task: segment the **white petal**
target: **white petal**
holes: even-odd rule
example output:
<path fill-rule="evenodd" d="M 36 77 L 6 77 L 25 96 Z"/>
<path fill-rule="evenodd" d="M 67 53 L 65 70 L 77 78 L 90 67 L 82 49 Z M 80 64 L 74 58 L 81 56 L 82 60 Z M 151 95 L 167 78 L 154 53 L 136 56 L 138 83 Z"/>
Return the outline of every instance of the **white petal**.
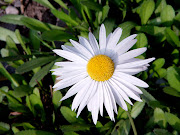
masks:
<path fill-rule="evenodd" d="M 102 83 L 104 94 L 104 104 L 108 114 L 111 120 L 114 120 L 114 116 L 112 104 L 109 93 L 108 94 L 108 89 L 106 85 L 104 84 L 106 83 Z"/>
<path fill-rule="evenodd" d="M 116 50 L 120 50 L 124 48 L 127 44 L 129 42 L 137 36 L 137 34 L 134 34 L 124 39 L 118 44 L 117 43 Z"/>
<path fill-rule="evenodd" d="M 114 89 L 112 89 L 113 94 L 118 105 L 122 107 L 121 108 L 125 110 L 126 112 L 128 110 L 127 106 L 123 98 L 119 92 Z"/>
<path fill-rule="evenodd" d="M 93 84 L 93 80 L 89 77 L 87 78 L 90 80 L 88 80 L 83 88 L 78 92 L 73 100 L 71 109 L 74 110 L 75 109 L 76 111 L 79 105 L 83 99 L 85 95 L 88 91 L 91 86 L 91 85 L 95 85 Z"/>
<path fill-rule="evenodd" d="M 114 98 L 114 94 L 113 96 L 112 91 L 109 85 L 111 84 L 107 81 L 108 82 L 105 82 L 108 89 L 107 89 L 109 93 L 111 101 L 112 101 L 112 105 L 115 113 L 117 114 L 117 108 L 116 103 Z"/>
<path fill-rule="evenodd" d="M 77 54 L 78 52 L 76 48 L 72 46 L 64 45 L 62 45 L 61 48 L 66 51 L 73 52 L 71 53 Z"/>
<path fill-rule="evenodd" d="M 136 74 L 143 71 L 147 70 L 147 67 L 143 66 L 144 67 L 132 68 L 118 68 L 118 67 L 117 65 L 115 71 L 117 72 L 121 72 L 126 73 L 132 75 L 132 74 Z"/>
<path fill-rule="evenodd" d="M 139 61 L 132 62 L 121 64 L 118 65 L 117 68 L 122 68 L 120 69 L 125 68 L 132 68 L 136 67 L 143 66 L 153 61 L 154 60 L 156 59 L 154 58 L 148 58 L 150 59 L 141 60 L 137 60 Z"/>
<path fill-rule="evenodd" d="M 120 78 L 129 82 L 137 86 L 146 88 L 150 86 L 145 82 L 133 76 L 120 72 L 116 73 L 118 72 L 114 72 L 114 76 L 120 77 Z"/>
<path fill-rule="evenodd" d="M 84 87 L 88 84 L 86 83 L 91 79 L 87 77 L 88 78 L 85 78 L 74 85 L 70 88 L 66 94 L 60 101 L 62 101 L 72 96 L 78 92 Z"/>
<path fill-rule="evenodd" d="M 110 48 L 114 49 L 119 40 L 122 33 L 122 29 L 118 27 L 113 33 L 112 36 L 111 35 L 107 43 L 107 48 L 110 49 L 112 49 Z"/>
<path fill-rule="evenodd" d="M 96 55 L 99 54 L 99 46 L 96 39 L 92 33 L 90 31 L 89 33 L 89 41 L 94 51 L 94 52 Z"/>
<path fill-rule="evenodd" d="M 86 69 L 81 69 L 79 70 L 75 70 L 74 72 L 74 70 L 70 72 L 66 72 L 61 75 L 61 76 L 56 79 L 58 80 L 68 78 L 72 76 L 76 76 L 81 74 L 85 74 L 86 73 Z"/>
<path fill-rule="evenodd" d="M 142 47 L 144 48 L 140 48 L 132 50 L 123 54 L 118 57 L 118 63 L 119 63 L 126 60 L 136 57 L 144 53 L 147 49 L 146 47 Z"/>
<path fill-rule="evenodd" d="M 63 67 L 85 67 L 86 65 L 86 63 L 75 62 L 71 62 L 65 61 L 67 62 L 56 62 L 55 65 Z"/>
<path fill-rule="evenodd" d="M 84 74 L 69 77 L 62 80 L 57 83 L 52 87 L 56 89 L 54 90 L 59 90 L 65 88 L 74 84 L 85 78 L 87 75 L 87 73 L 82 73 Z"/>
<path fill-rule="evenodd" d="M 92 106 L 93 104 L 92 111 L 92 116 L 94 124 L 96 125 L 98 117 L 99 107 L 99 95 L 97 91 L 94 95 L 94 97 L 92 99 Z"/>
<path fill-rule="evenodd" d="M 139 94 L 143 94 L 141 90 L 137 87 L 127 81 L 124 80 L 120 78 L 118 78 L 118 82 L 119 81 L 124 85 L 135 92 Z"/>
<path fill-rule="evenodd" d="M 133 105 L 131 101 L 124 91 L 116 84 L 116 80 L 113 79 L 113 76 L 112 78 L 108 80 L 111 84 L 110 86 L 112 86 L 110 87 L 116 91 L 116 93 L 120 94 L 121 97 L 130 104 Z"/>
<path fill-rule="evenodd" d="M 98 88 L 99 94 L 99 99 L 100 113 L 102 117 L 103 115 L 103 100 L 104 94 L 102 86 L 102 82 L 99 82 Z"/>
<path fill-rule="evenodd" d="M 66 59 L 70 60 L 71 61 L 80 61 L 84 63 L 86 63 L 88 62 L 79 56 L 70 52 L 63 50 L 58 49 L 54 49 L 53 51 L 60 56 L 65 58 Z"/>
<path fill-rule="evenodd" d="M 133 39 L 135 40 L 132 40 L 128 42 L 127 43 L 124 47 L 118 50 L 117 51 L 118 55 L 121 55 L 128 51 L 137 41 L 137 39 Z"/>
<path fill-rule="evenodd" d="M 100 28 L 99 35 L 99 41 L 100 49 L 105 51 L 106 45 L 106 30 L 104 24 L 102 24 Z"/>
<path fill-rule="evenodd" d="M 73 40 L 70 39 L 70 41 L 73 45 L 79 52 L 80 53 L 89 59 L 93 56 L 87 49 L 77 42 Z"/>
<path fill-rule="evenodd" d="M 81 45 L 83 45 L 90 53 L 91 51 L 91 54 L 95 55 L 92 47 L 87 39 L 83 37 L 79 37 L 79 41 Z"/>
<path fill-rule="evenodd" d="M 88 90 L 83 97 L 83 99 L 80 104 L 77 114 L 77 118 L 78 117 L 83 109 L 87 104 L 88 102 L 93 96 L 97 91 L 97 84 L 98 82 L 93 80 L 93 81 L 91 85 Z"/>
<path fill-rule="evenodd" d="M 106 43 L 108 43 L 110 38 L 112 35 L 112 33 L 111 33 L 107 36 Z"/>

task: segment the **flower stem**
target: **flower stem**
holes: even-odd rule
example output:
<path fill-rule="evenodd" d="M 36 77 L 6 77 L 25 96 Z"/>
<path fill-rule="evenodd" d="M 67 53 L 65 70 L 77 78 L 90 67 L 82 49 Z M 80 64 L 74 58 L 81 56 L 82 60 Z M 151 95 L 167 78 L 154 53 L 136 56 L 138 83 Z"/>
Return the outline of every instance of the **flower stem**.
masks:
<path fill-rule="evenodd" d="M 127 114 L 129 118 L 131 124 L 134 134 L 135 135 L 137 135 L 137 133 L 135 125 L 133 120 L 131 116 L 127 110 Z"/>

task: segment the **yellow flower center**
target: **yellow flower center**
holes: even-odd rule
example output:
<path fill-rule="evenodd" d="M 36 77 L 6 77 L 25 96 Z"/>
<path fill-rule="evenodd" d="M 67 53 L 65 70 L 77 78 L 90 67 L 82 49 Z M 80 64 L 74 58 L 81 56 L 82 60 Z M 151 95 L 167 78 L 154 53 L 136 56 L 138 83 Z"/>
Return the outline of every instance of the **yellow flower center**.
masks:
<path fill-rule="evenodd" d="M 108 56 L 104 55 L 97 55 L 93 57 L 89 60 L 89 61 L 87 65 L 87 71 L 90 77 L 95 80 L 98 81 L 105 81 L 109 79 L 110 79 L 114 72 L 114 64 L 113 62 Z"/>

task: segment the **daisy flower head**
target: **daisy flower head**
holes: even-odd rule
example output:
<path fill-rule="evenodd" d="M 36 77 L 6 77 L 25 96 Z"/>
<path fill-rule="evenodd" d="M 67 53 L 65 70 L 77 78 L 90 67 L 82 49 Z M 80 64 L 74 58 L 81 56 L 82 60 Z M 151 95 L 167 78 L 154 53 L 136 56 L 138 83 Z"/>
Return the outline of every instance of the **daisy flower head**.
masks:
<path fill-rule="evenodd" d="M 72 86 L 61 100 L 61 101 L 75 95 L 72 105 L 72 110 L 77 110 L 77 118 L 86 105 L 88 109 L 91 113 L 94 124 L 98 123 L 97 122 L 99 112 L 102 117 L 103 115 L 103 106 L 104 106 L 110 118 L 110 119 L 114 121 L 114 111 L 117 115 L 117 108 L 116 104 L 126 111 L 128 110 L 126 102 L 133 105 L 130 99 L 131 98 L 138 101 L 142 101 L 139 95 L 143 93 L 138 87 L 148 88 L 148 84 L 145 82 L 133 76 L 138 73 L 146 70 L 149 65 L 148 64 L 156 58 L 143 59 L 134 58 L 144 53 L 148 49 L 145 47 L 136 49 L 128 51 L 137 41 L 136 34 L 130 36 L 118 43 L 122 33 L 122 29 L 118 27 L 113 33 L 110 33 L 106 38 L 106 30 L 104 25 L 102 24 L 100 28 L 99 35 L 99 44 L 93 34 L 89 31 L 89 40 L 83 37 L 79 37 L 79 43 L 73 40 L 70 40 L 73 46 L 62 45 L 63 50 L 59 49 L 53 50 L 56 54 L 70 61 L 65 62 L 57 62 L 54 64 L 60 67 L 54 70 L 53 74 L 57 76 L 57 80 L 61 80 L 53 86 L 54 90 L 59 90 L 67 87 Z"/>

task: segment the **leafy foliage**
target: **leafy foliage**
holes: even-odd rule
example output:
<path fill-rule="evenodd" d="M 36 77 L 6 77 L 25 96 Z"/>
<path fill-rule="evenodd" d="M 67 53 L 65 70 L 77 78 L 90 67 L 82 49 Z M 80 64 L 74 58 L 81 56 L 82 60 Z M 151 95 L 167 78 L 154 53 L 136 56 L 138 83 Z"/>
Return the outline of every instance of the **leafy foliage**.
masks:
<path fill-rule="evenodd" d="M 136 38 L 138 40 L 132 49 L 147 47 L 149 50 L 138 58 L 144 59 L 146 57 L 156 57 L 156 59 L 151 65 L 147 71 L 137 74 L 138 77 L 146 81 L 150 87 L 146 89 L 141 89 L 143 93 L 141 96 L 144 102 L 134 102 L 134 107 L 127 104 L 129 112 L 135 123 L 138 134 L 153 135 L 178 135 L 180 132 L 180 112 L 179 108 L 180 88 L 180 64 L 179 60 L 180 40 L 179 42 L 180 30 L 180 4 L 178 0 L 171 1 L 165 0 L 70 0 L 68 4 L 60 0 L 54 0 L 60 9 L 55 8 L 51 0 L 33 0 L 50 9 L 51 13 L 67 25 L 62 27 L 47 23 L 42 22 L 36 19 L 19 15 L 5 15 L 0 17 L 1 22 L 27 27 L 29 30 L 29 37 L 20 34 L 20 30 L 13 31 L 0 27 L 0 41 L 6 42 L 6 46 L 1 49 L 1 56 L 0 61 L 6 63 L 15 69 L 15 73 L 9 73 L 2 63 L 0 63 L 0 81 L 8 79 L 10 85 L 5 85 L 0 88 L 0 134 L 15 134 L 20 135 L 29 134 L 33 135 L 56 134 L 74 135 L 83 134 L 101 134 L 124 135 L 133 134 L 128 114 L 123 109 L 119 107 L 115 122 L 110 121 L 105 111 L 104 113 L 105 117 L 100 117 L 96 125 L 93 124 L 90 113 L 85 109 L 80 116 L 76 119 L 76 113 L 71 110 L 72 97 L 62 102 L 59 101 L 65 93 L 67 89 L 59 91 L 53 92 L 52 86 L 56 83 L 55 76 L 50 74 L 50 69 L 56 68 L 53 64 L 57 61 L 62 61 L 64 59 L 54 56 L 52 49 L 56 48 L 55 41 L 59 41 L 66 45 L 71 45 L 68 40 L 71 39 L 78 40 L 79 35 L 87 38 L 90 30 L 98 38 L 100 24 L 104 23 L 107 35 L 111 33 L 116 27 L 121 27 L 123 31 L 120 41 L 132 34 L 139 34 Z"/>

